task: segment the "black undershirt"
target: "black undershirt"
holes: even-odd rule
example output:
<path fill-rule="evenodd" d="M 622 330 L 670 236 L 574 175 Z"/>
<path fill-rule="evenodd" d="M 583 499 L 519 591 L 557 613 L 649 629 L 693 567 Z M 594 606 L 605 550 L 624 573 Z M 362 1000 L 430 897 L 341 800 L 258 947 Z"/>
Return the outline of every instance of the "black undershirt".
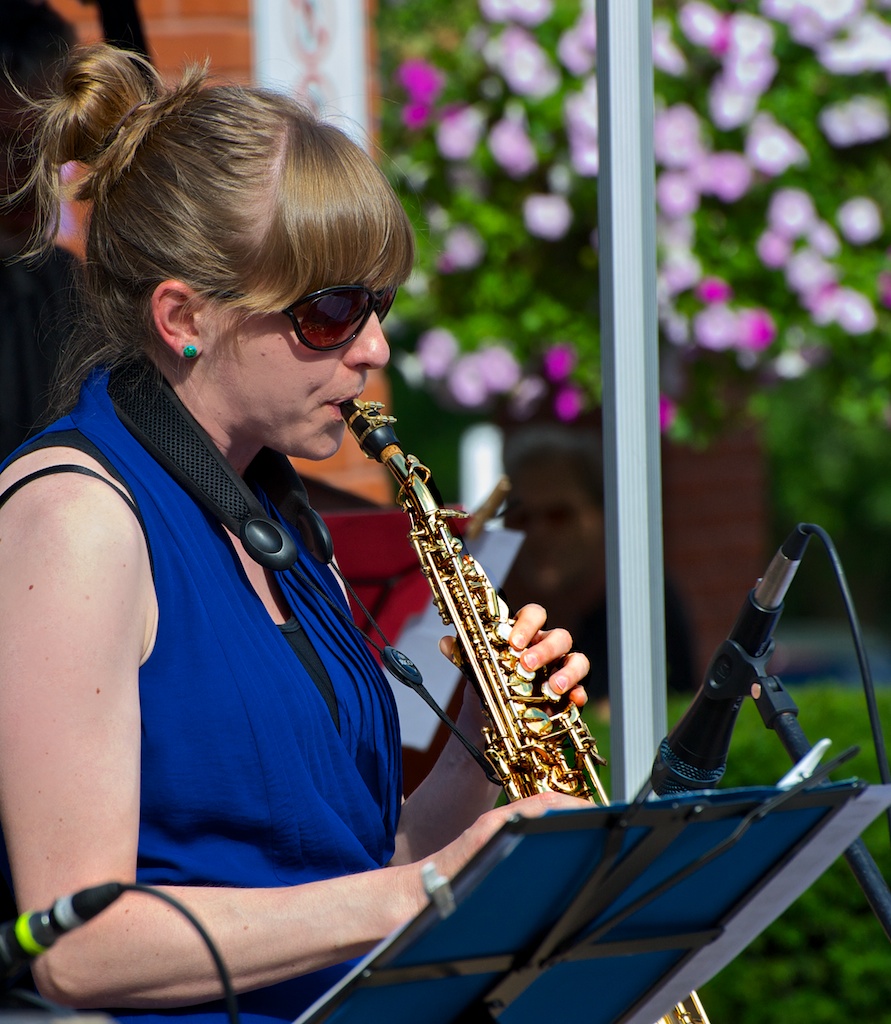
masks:
<path fill-rule="evenodd" d="M 336 727 L 339 731 L 339 713 L 334 689 L 327 671 L 302 626 L 296 617 L 292 616 L 287 622 L 279 625 L 279 629 L 304 666 L 325 701 Z"/>

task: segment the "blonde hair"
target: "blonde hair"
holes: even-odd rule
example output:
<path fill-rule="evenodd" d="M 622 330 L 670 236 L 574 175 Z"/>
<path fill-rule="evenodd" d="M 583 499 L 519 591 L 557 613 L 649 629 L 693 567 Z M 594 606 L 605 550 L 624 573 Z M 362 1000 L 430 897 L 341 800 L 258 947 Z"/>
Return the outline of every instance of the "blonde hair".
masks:
<path fill-rule="evenodd" d="M 32 255 L 46 248 L 58 225 L 62 199 L 88 200 L 88 222 L 82 292 L 91 327 L 65 355 L 54 403 L 56 413 L 70 407 L 82 380 L 95 365 L 110 365 L 151 350 L 157 341 L 150 314 L 150 298 L 157 283 L 170 278 L 184 281 L 199 295 L 238 315 L 280 310 L 307 292 L 340 283 L 362 283 L 374 288 L 401 283 L 410 275 L 415 244 L 407 215 L 375 161 L 339 128 L 317 117 L 292 98 L 268 90 L 211 82 L 206 68 L 190 67 L 176 84 L 167 87 L 151 64 L 134 53 L 100 45 L 75 49 L 61 70 L 58 85 L 48 98 L 30 101 L 38 117 L 33 170 L 25 189 L 34 195 L 39 212 Z M 67 194 L 61 171 L 71 162 L 79 167 Z"/>

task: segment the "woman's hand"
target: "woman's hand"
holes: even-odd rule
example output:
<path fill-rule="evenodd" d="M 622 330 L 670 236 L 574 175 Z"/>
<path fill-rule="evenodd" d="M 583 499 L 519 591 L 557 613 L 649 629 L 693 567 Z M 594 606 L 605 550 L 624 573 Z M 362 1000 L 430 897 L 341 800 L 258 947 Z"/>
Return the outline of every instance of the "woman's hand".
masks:
<path fill-rule="evenodd" d="M 568 694 L 570 700 L 581 708 L 587 701 L 586 691 L 580 684 L 590 670 L 590 662 L 584 654 L 572 651 L 572 638 L 569 632 L 564 628 L 543 629 L 547 616 L 544 607 L 533 603 L 523 607 L 517 612 L 515 622 L 508 641 L 514 649 L 522 652 L 520 659 L 522 666 L 530 671 L 536 671 L 543 666 L 549 666 L 548 686 L 557 694 Z M 440 642 L 440 648 L 446 656 L 455 661 L 455 638 L 447 637 Z"/>
<path fill-rule="evenodd" d="M 572 651 L 572 636 L 566 629 L 556 628 L 545 630 L 546 610 L 538 604 L 529 604 L 519 609 L 509 640 L 512 647 L 523 652 L 520 659 L 524 668 L 534 672 L 544 666 L 549 666 L 548 686 L 557 694 L 567 693 L 571 701 L 580 707 L 586 703 L 587 695 L 583 686 L 579 685 L 590 670 L 590 662 L 584 654 Z"/>
<path fill-rule="evenodd" d="M 537 818 L 550 811 L 590 809 L 592 805 L 589 801 L 555 792 L 546 791 L 506 804 L 500 805 L 484 813 L 457 838 L 430 857 L 440 874 L 452 879 L 492 837 L 510 820 L 515 817 Z"/>

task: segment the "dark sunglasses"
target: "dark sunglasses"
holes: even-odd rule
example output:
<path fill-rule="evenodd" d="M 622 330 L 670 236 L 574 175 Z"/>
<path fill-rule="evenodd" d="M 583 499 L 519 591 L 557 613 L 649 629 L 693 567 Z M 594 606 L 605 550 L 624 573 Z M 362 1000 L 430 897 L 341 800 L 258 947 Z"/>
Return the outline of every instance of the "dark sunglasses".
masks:
<path fill-rule="evenodd" d="M 330 287 L 313 292 L 297 300 L 282 312 L 289 317 L 299 340 L 312 349 L 322 351 L 334 350 L 346 345 L 357 337 L 374 312 L 382 322 L 392 306 L 398 286 L 389 286 L 376 292 L 362 285 L 343 285 Z"/>

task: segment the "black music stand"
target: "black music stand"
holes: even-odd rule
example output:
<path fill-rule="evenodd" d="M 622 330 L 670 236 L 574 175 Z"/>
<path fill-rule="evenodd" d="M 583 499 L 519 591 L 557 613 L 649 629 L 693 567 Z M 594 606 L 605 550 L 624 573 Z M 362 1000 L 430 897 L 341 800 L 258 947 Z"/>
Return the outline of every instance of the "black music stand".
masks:
<path fill-rule="evenodd" d="M 800 895 L 891 802 L 891 787 L 870 787 L 855 781 L 785 791 L 774 788 L 716 791 L 551 814 L 509 822 L 450 884 L 431 887 L 435 900 L 358 964 L 339 984 L 299 1017 L 297 1024 L 367 1024 L 370 1020 L 396 1024 L 474 1024 L 492 1020 L 512 1024 L 548 1021 L 558 1012 L 561 1020 L 583 1019 L 590 1024 L 652 1024 L 721 969 Z"/>

